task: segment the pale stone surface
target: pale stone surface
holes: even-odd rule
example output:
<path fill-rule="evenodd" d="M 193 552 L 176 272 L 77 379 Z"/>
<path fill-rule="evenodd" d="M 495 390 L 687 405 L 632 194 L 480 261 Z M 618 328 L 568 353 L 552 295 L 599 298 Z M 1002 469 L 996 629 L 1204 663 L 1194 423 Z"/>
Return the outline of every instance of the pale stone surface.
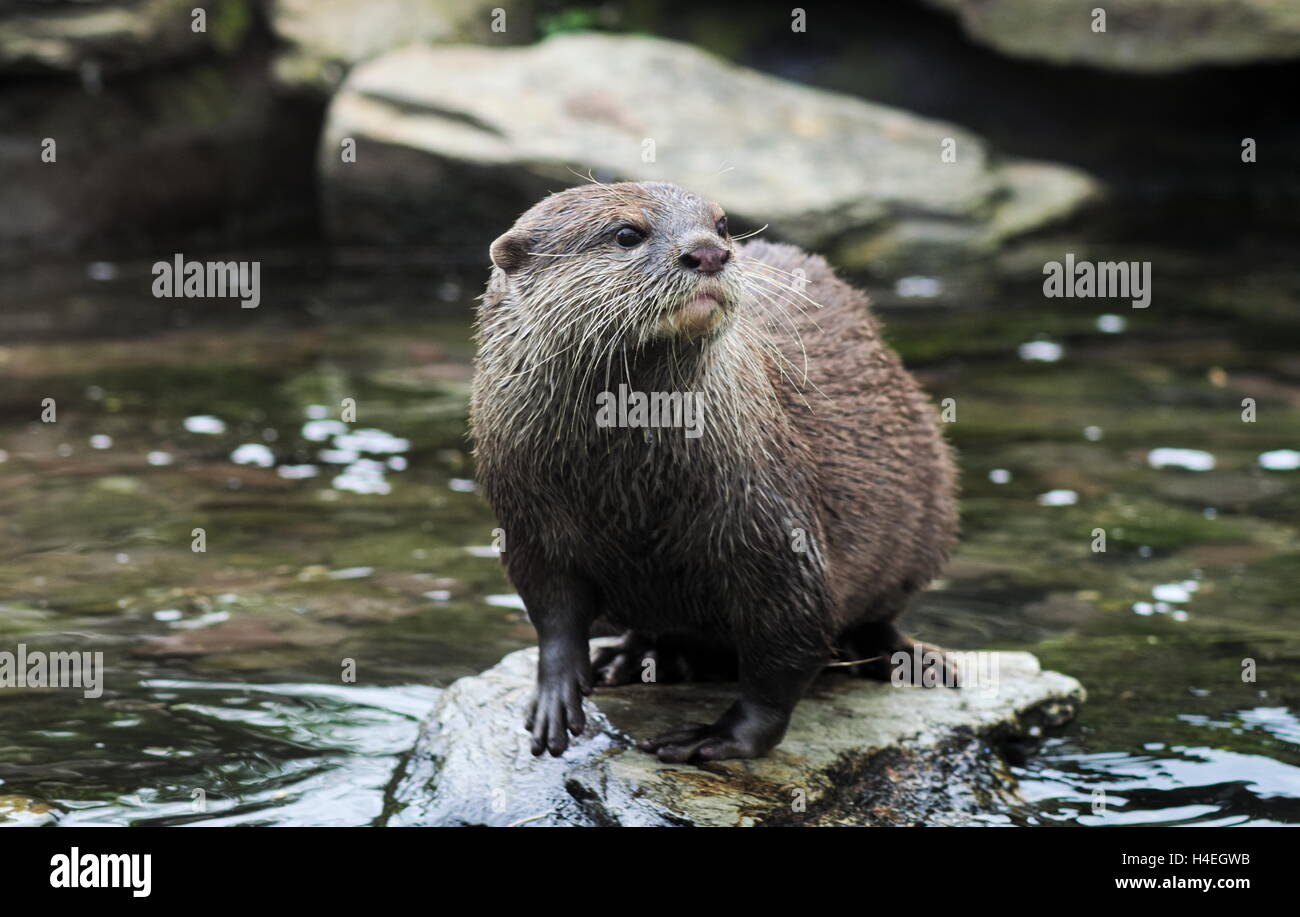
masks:
<path fill-rule="evenodd" d="M 332 89 L 352 65 L 409 42 L 510 41 L 512 36 L 529 34 L 530 29 L 520 4 L 498 0 L 365 0 L 270 0 L 268 18 L 273 30 L 289 47 L 277 57 L 275 70 L 278 81 L 297 87 L 325 91 Z M 495 10 L 503 10 L 505 32 L 492 32 Z"/>
<path fill-rule="evenodd" d="M 1105 3 L 1087 3 L 1076 0 L 924 0 L 930 5 L 957 14 L 966 33 L 974 40 L 1008 55 L 1063 64 L 1080 64 L 1106 69 L 1136 72 L 1169 72 L 1200 65 L 1236 65 L 1300 57 L 1300 5 L 1290 0 L 1111 0 Z M 1105 9 L 1105 32 L 1093 31 L 1094 9 Z"/>
<path fill-rule="evenodd" d="M 666 731 L 686 721 L 712 721 L 735 697 L 733 684 L 643 685 L 598 690 L 585 702 L 589 728 L 560 758 L 532 757 L 522 719 L 535 677 L 536 649 L 513 652 L 487 672 L 455 681 L 438 699 L 394 792 L 397 809 L 390 825 L 742 825 L 963 823 L 974 821 L 991 800 L 1014 800 L 1016 791 L 996 748 L 1034 742 L 1043 729 L 1069 721 L 1085 697 L 1079 682 L 1065 675 L 1043 671 L 1028 653 L 996 653 L 996 686 L 957 689 L 899 687 L 847 677 L 823 676 L 798 707 L 785 741 L 767 759 L 717 762 L 703 767 L 664 764 L 631 746 L 634 740 Z"/>

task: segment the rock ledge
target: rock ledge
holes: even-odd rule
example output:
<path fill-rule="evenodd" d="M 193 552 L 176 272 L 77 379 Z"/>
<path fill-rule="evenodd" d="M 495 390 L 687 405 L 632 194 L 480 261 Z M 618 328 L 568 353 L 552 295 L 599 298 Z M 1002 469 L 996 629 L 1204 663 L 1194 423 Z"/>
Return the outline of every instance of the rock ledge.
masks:
<path fill-rule="evenodd" d="M 734 699 L 734 684 L 644 685 L 598 690 L 586 703 L 588 730 L 561 758 L 532 758 L 522 723 L 536 668 L 536 649 L 514 652 L 483 674 L 459 679 L 439 697 L 395 786 L 392 825 L 728 825 L 978 823 L 991 805 L 1017 799 L 1004 757 L 1020 757 L 1045 729 L 1069 721 L 1086 696 L 1076 679 L 1043 670 L 1029 653 L 994 653 L 997 686 L 959 689 L 897 687 L 834 675 L 821 677 L 797 710 L 787 738 L 770 757 L 755 761 L 724 761 L 702 766 L 666 765 L 633 747 L 633 739 L 664 731 L 684 721 L 710 721 Z"/>

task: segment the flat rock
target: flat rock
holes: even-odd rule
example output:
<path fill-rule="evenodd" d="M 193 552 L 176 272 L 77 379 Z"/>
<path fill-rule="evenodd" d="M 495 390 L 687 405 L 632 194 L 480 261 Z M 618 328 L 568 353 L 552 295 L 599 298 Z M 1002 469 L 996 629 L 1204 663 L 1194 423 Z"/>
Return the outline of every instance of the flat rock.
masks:
<path fill-rule="evenodd" d="M 417 743 L 395 785 L 393 825 L 696 825 L 977 824 L 994 806 L 1017 799 L 1004 755 L 1018 760 L 1045 729 L 1071 720 L 1086 694 L 1074 678 L 1041 670 L 1035 657 L 1026 653 L 991 653 L 981 656 L 982 686 L 957 689 L 899 687 L 837 675 L 821 677 L 797 709 L 785 741 L 766 759 L 672 766 L 634 748 L 634 740 L 666 731 L 686 721 L 712 721 L 734 700 L 735 686 L 726 684 L 640 685 L 598 690 L 584 702 L 589 727 L 560 758 L 533 758 L 522 722 L 537 670 L 535 648 L 512 653 L 486 672 L 457 680 L 442 694 L 422 726 Z"/>
<path fill-rule="evenodd" d="M 736 226 L 770 226 L 769 234 L 828 255 L 842 265 L 889 272 L 945 265 L 955 256 L 978 257 L 1008 240 L 1070 216 L 1098 191 L 1092 179 L 1074 170 L 1048 164 L 995 161 L 983 140 L 960 128 L 847 96 L 809 88 L 736 66 L 689 45 L 649 37 L 574 34 L 556 36 L 529 47 L 407 46 L 355 67 L 330 104 L 320 152 L 325 222 L 332 239 L 346 243 L 419 244 L 483 260 L 487 245 L 526 208 L 550 191 L 583 182 L 588 172 L 601 180 L 669 180 L 722 203 Z M 356 162 L 345 162 L 340 150 L 348 137 L 356 142 Z M 941 158 L 948 140 L 955 161 Z"/>
<path fill-rule="evenodd" d="M 1069 0 L 925 0 L 928 4 L 956 14 L 969 38 L 1010 56 L 1040 60 L 1058 64 L 1080 64 L 1103 69 L 1141 73 L 1171 72 L 1202 65 L 1238 65 L 1300 57 L 1300 5 L 1286 0 L 1112 0 L 1103 4 L 1073 2 Z M 1094 10 L 1100 8 L 1106 11 L 1106 31 L 1093 32 Z"/>

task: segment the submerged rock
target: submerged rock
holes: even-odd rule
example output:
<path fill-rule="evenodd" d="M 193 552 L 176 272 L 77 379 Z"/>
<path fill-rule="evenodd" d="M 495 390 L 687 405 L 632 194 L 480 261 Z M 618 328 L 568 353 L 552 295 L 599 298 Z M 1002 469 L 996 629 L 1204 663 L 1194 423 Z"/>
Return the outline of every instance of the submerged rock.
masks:
<path fill-rule="evenodd" d="M 672 181 L 720 202 L 736 227 L 770 225 L 769 234 L 829 255 L 843 266 L 890 271 L 949 264 L 955 256 L 977 257 L 1008 240 L 1073 214 L 1097 190 L 1093 180 L 1076 171 L 1054 165 L 995 162 L 983 140 L 961 128 L 849 97 L 794 84 L 736 66 L 688 45 L 646 37 L 564 34 L 525 48 L 406 46 L 356 67 L 331 102 L 320 153 L 326 227 L 335 241 L 426 245 L 481 261 L 491 240 L 545 193 L 594 178 Z M 355 140 L 355 161 L 345 154 Z"/>
<path fill-rule="evenodd" d="M 1006 771 L 1003 754 L 1017 761 L 1046 728 L 1070 721 L 1085 696 L 1080 683 L 1065 675 L 1043 671 L 1028 653 L 992 653 L 985 658 L 996 678 L 977 688 L 909 688 L 833 675 L 821 677 L 798 707 L 785 741 L 766 759 L 693 765 L 667 765 L 633 747 L 634 740 L 664 732 L 687 721 L 711 721 L 734 700 L 734 684 L 642 685 L 598 690 L 584 703 L 589 727 L 561 758 L 533 758 L 522 722 L 535 677 L 536 649 L 510 653 L 490 671 L 455 681 L 441 696 L 423 725 L 415 749 L 397 779 L 391 825 L 731 825 L 972 823 L 996 801 L 1015 801 L 1014 781 Z"/>
<path fill-rule="evenodd" d="M 1203 65 L 1235 65 L 1300 57 L 1300 5 L 1276 0 L 1111 0 L 1103 5 L 1062 0 L 925 0 L 929 5 L 956 13 L 970 38 L 1010 56 L 1043 60 L 1058 64 L 1082 64 L 1105 69 L 1138 72 L 1167 72 Z M 1105 31 L 1093 31 L 1098 9 L 1105 10 Z"/>
<path fill-rule="evenodd" d="M 0 827 L 42 827 L 56 824 L 58 820 L 58 812 L 49 805 L 23 796 L 13 795 L 0 795 Z"/>

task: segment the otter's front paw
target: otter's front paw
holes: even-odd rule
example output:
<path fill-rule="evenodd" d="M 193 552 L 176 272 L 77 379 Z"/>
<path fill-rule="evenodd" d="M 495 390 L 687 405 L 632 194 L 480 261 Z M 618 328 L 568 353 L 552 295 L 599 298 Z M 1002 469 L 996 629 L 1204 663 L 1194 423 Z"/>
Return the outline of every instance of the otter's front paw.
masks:
<path fill-rule="evenodd" d="M 554 756 L 559 757 L 569 746 L 568 732 L 579 736 L 585 728 L 586 722 L 582 704 L 583 695 L 590 693 L 591 686 L 578 678 L 560 676 L 539 681 L 537 690 L 530 701 L 525 724 L 531 735 L 531 753 L 536 756 L 547 750 Z"/>

